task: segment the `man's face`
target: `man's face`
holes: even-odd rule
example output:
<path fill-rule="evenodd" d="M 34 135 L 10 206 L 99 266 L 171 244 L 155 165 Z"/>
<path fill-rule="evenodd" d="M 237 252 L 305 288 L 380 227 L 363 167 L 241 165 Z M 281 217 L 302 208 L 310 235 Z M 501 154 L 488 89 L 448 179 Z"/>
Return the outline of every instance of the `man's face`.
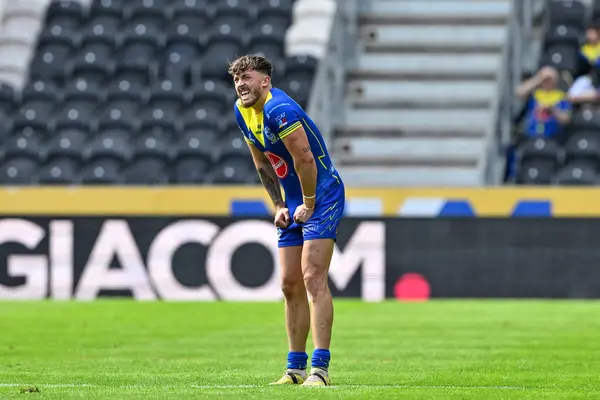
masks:
<path fill-rule="evenodd" d="M 540 87 L 545 90 L 552 90 L 556 89 L 558 83 L 559 77 L 558 71 L 556 69 L 549 67 L 545 67 L 541 72 L 543 75 L 543 79 L 541 83 Z"/>
<path fill-rule="evenodd" d="M 263 93 L 268 87 L 268 77 L 253 69 L 249 69 L 234 76 L 234 82 L 237 95 L 241 99 L 242 105 L 246 108 L 254 106 L 261 97 Z"/>
<path fill-rule="evenodd" d="M 591 28 L 586 30 L 586 38 L 589 43 L 597 43 L 599 40 L 599 32 L 595 29 L 594 29 Z"/>
<path fill-rule="evenodd" d="M 552 90 L 556 89 L 557 85 L 557 78 L 553 77 L 548 77 L 544 79 L 541 85 L 540 85 L 542 89 L 547 90 Z"/>

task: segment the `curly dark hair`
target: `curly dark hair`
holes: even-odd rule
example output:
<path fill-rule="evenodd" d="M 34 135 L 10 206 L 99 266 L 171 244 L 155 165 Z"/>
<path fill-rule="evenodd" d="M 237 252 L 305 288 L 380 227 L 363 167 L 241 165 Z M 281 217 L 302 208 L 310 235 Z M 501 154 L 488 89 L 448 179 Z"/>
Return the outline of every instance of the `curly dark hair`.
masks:
<path fill-rule="evenodd" d="M 266 57 L 259 55 L 245 55 L 237 59 L 229 64 L 228 72 L 231 76 L 235 76 L 249 69 L 252 69 L 271 77 L 273 67 L 270 61 Z"/>

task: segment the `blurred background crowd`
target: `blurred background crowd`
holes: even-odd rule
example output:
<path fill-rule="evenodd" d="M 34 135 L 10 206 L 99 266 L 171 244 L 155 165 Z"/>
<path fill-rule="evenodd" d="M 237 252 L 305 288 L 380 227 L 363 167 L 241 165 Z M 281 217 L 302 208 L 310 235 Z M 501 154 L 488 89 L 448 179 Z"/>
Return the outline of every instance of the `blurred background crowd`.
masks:
<path fill-rule="evenodd" d="M 596 110 L 600 73 L 600 2 L 589 0 L 457 1 L 325 0 L 0 0 L 0 185 L 179 184 L 254 184 L 258 182 L 231 110 L 235 97 L 226 63 L 245 53 L 263 53 L 275 63 L 273 82 L 304 106 L 323 131 L 336 165 L 350 186 L 402 187 L 407 186 L 491 186 L 507 184 L 596 185 L 600 161 L 600 117 Z"/>
<path fill-rule="evenodd" d="M 598 108 L 600 81 L 600 10 L 596 3 L 572 1 L 566 2 L 549 2 L 549 18 L 540 28 L 541 57 L 538 70 L 525 79 L 515 90 L 516 97 L 521 100 L 520 109 L 515 119 L 516 128 L 515 145 L 509 151 L 508 180 L 523 183 L 595 184 L 598 170 L 598 154 L 600 150 Z M 514 148 L 519 149 L 515 155 Z"/>

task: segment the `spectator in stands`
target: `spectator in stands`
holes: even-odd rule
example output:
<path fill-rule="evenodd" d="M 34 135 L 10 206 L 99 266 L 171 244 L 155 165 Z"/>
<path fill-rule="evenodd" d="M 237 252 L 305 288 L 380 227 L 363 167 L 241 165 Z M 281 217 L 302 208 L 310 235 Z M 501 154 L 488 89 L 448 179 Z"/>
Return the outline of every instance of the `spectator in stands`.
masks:
<path fill-rule="evenodd" d="M 554 68 L 546 66 L 540 69 L 536 75 L 522 83 L 517 89 L 516 93 L 519 98 L 527 102 L 526 107 L 526 119 L 525 134 L 529 137 L 539 136 L 550 137 L 555 137 L 562 132 L 562 127 L 569 123 L 571 118 L 571 103 L 568 101 L 566 93 L 558 88 L 559 72 Z"/>
<path fill-rule="evenodd" d="M 568 91 L 568 99 L 573 105 L 577 105 L 585 103 L 594 103 L 599 100 L 600 96 L 598 81 L 600 70 L 598 67 L 594 67 L 589 73 L 578 77 Z"/>
<path fill-rule="evenodd" d="M 586 34 L 586 41 L 580 49 L 580 64 L 578 77 L 568 91 L 568 95 L 569 101 L 575 105 L 586 103 L 592 103 L 598 101 L 599 97 L 598 86 L 598 72 L 600 72 L 600 20 L 595 20 L 587 27 Z"/>
<path fill-rule="evenodd" d="M 586 34 L 586 41 L 580 49 L 580 56 L 583 62 L 581 73 L 586 73 L 589 67 L 600 66 L 600 20 L 595 20 L 587 27 Z"/>

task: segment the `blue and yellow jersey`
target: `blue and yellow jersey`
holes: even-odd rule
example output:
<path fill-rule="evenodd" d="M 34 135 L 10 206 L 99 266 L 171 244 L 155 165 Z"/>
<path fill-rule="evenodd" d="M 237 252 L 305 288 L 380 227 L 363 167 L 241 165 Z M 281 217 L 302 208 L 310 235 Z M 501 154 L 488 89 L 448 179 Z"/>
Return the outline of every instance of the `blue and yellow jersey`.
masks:
<path fill-rule="evenodd" d="M 303 203 L 301 184 L 294 167 L 293 159 L 282 140 L 301 126 L 303 127 L 307 135 L 309 144 L 315 159 L 317 170 L 317 194 L 331 185 L 341 183 L 340 178 L 331 160 L 323 138 L 316 125 L 299 105 L 281 89 L 273 88 L 269 93 L 262 111 L 259 115 L 251 108 L 244 108 L 239 100 L 235 102 L 234 110 L 238 124 L 247 143 L 253 144 L 269 159 L 284 189 L 287 204 L 290 209 L 294 208 Z"/>
<path fill-rule="evenodd" d="M 593 67 L 600 67 L 600 43 L 597 44 L 587 43 L 581 47 L 580 52 L 580 56 L 584 59 Z"/>
<path fill-rule="evenodd" d="M 560 110 L 567 111 L 571 110 L 571 104 L 567 99 L 567 95 L 564 91 L 558 90 L 549 90 L 537 89 L 531 95 L 527 105 L 528 113 L 526 129 L 527 134 L 531 136 L 538 136 L 553 137 L 561 131 L 562 127 L 550 110 L 552 108 L 556 108 Z"/>

